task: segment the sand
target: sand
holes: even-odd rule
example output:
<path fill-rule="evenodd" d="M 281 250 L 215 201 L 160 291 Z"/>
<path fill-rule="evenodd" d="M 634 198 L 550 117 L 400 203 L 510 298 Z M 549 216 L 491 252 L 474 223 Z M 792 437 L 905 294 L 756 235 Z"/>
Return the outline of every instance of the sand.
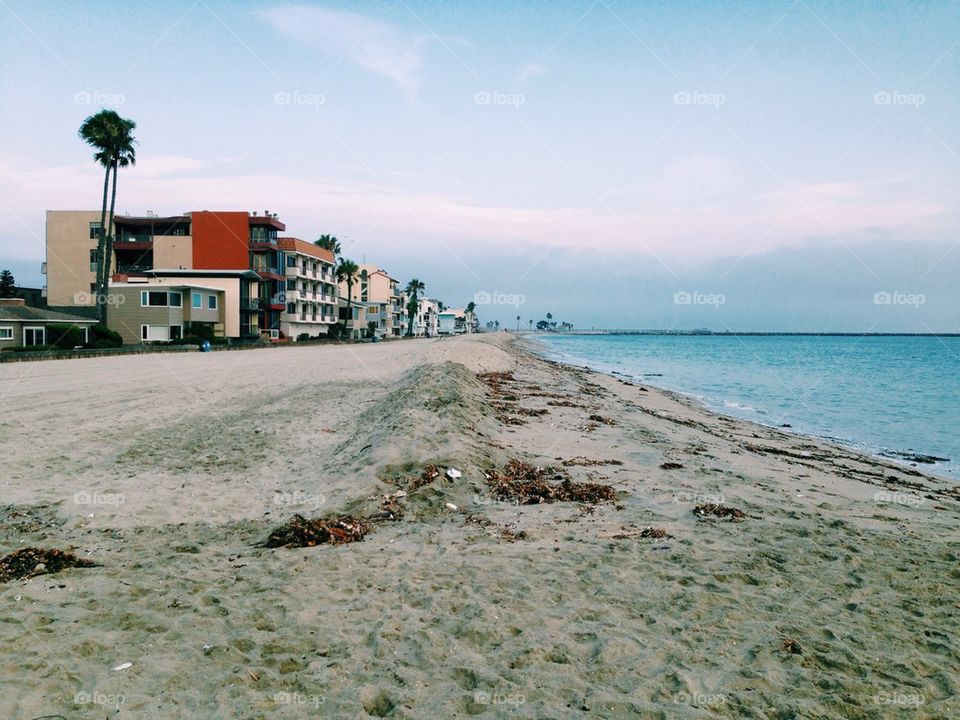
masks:
<path fill-rule="evenodd" d="M 127 718 L 482 717 L 499 718 L 951 718 L 959 716 L 960 494 L 955 483 L 817 441 L 713 414 L 677 396 L 645 385 L 539 360 L 505 334 L 444 339 L 203 354 L 151 355 L 0 365 L 2 477 L 0 487 L 0 555 L 28 545 L 69 549 L 99 564 L 1 584 L 0 717 Z M 430 462 L 463 471 L 458 479 L 440 478 L 402 498 L 404 518 L 382 523 L 360 543 L 295 549 L 262 547 L 271 530 L 294 515 L 368 514 Z M 575 480 L 610 484 L 620 493 L 616 503 L 519 506 L 490 497 L 484 475 L 516 457 Z M 711 502 L 741 509 L 741 521 L 699 518 L 692 509 Z M 497 396 L 476 374 L 512 370 Z M 662 528 L 670 537 L 641 537 L 646 527 Z"/>

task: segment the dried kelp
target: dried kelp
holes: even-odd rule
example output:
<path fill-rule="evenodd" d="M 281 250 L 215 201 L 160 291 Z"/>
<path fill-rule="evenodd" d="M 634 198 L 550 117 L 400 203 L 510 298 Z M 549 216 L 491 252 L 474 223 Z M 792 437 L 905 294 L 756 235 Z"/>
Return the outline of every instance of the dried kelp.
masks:
<path fill-rule="evenodd" d="M 748 517 L 742 510 L 717 504 L 705 504 L 696 506 L 692 512 L 699 517 L 708 517 L 729 518 L 732 520 L 740 520 Z"/>
<path fill-rule="evenodd" d="M 500 500 L 514 501 L 522 505 L 570 501 L 594 504 L 616 500 L 616 493 L 611 486 L 595 483 L 574 482 L 564 477 L 559 483 L 550 483 L 549 479 L 562 477 L 549 468 L 541 468 L 515 459 L 508 462 L 502 473 L 495 470 L 489 471 L 486 475 L 493 496 Z"/>
<path fill-rule="evenodd" d="M 80 567 L 92 567 L 97 564 L 87 559 L 79 558 L 72 553 L 56 549 L 26 547 L 9 554 L 0 559 L 0 583 L 47 573 L 55 573 L 67 568 Z"/>
<path fill-rule="evenodd" d="M 367 519 L 345 515 L 313 519 L 307 519 L 300 515 L 295 515 L 292 519 L 272 532 L 264 544 L 269 548 L 288 547 L 310 547 L 322 544 L 331 544 L 336 545 L 360 541 L 373 527 Z"/>
<path fill-rule="evenodd" d="M 563 460 L 561 464 L 566 467 L 577 466 L 599 466 L 608 465 L 619 466 L 623 465 L 622 461 L 612 459 L 602 460 L 590 459 L 582 456 L 578 456 L 567 460 Z"/>

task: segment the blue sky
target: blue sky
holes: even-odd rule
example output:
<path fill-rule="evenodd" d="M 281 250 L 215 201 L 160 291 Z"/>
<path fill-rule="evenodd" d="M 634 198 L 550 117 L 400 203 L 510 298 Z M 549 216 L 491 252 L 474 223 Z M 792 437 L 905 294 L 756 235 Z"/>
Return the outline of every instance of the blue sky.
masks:
<path fill-rule="evenodd" d="M 430 3 L 56 3 L 0 1 L 6 40 L 0 50 L 0 91 L 8 101 L 0 141 L 0 265 L 11 267 L 23 283 L 42 283 L 44 209 L 98 208 L 101 177 L 75 132 L 85 116 L 105 104 L 138 121 L 139 165 L 121 176 L 118 211 L 171 213 L 203 209 L 271 209 L 287 222 L 289 234 L 311 240 L 324 231 L 339 235 L 349 257 L 379 263 L 402 280 L 417 275 L 448 304 L 462 305 L 479 293 L 516 302 L 481 306 L 481 319 L 541 318 L 548 311 L 579 326 L 739 329 L 743 330 L 960 331 L 960 172 L 960 73 L 960 7 L 955 3 L 744 2 L 703 4 L 618 2 Z M 106 27 L 115 39 L 105 51 L 94 43 Z"/>

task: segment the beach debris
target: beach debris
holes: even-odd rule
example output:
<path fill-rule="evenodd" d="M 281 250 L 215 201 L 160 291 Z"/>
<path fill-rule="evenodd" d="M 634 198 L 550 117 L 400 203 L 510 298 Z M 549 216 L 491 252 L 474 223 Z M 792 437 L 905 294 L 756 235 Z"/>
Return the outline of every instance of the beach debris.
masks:
<path fill-rule="evenodd" d="M 570 501 L 582 502 L 594 504 L 616 500 L 616 492 L 608 485 L 593 483 L 573 482 L 550 468 L 540 468 L 520 460 L 512 459 L 505 465 L 503 473 L 493 470 L 486 473 L 486 478 L 494 496 L 500 500 L 514 501 L 521 505 Z M 560 483 L 552 483 L 547 480 L 560 478 Z"/>
<path fill-rule="evenodd" d="M 561 407 L 578 408 L 582 408 L 586 406 L 584 406 L 566 399 L 559 399 L 555 400 L 549 400 L 547 403 L 548 406 Z"/>
<path fill-rule="evenodd" d="M 9 554 L 0 559 L 0 583 L 7 582 L 18 579 L 27 578 L 42 574 L 55 573 L 67 568 L 78 567 L 92 567 L 97 564 L 87 559 L 79 558 L 72 553 L 56 549 L 26 547 Z"/>
<path fill-rule="evenodd" d="M 597 538 L 608 538 L 620 540 L 638 538 L 644 539 L 648 538 L 661 539 L 674 537 L 662 528 L 647 527 L 642 529 L 622 527 L 619 531 L 613 532 L 599 533 Z"/>
<path fill-rule="evenodd" d="M 307 519 L 298 514 L 270 534 L 265 544 L 269 548 L 288 547 L 310 547 L 321 544 L 331 544 L 335 545 L 351 543 L 362 540 L 371 529 L 371 524 L 367 519 L 345 515 L 312 519 Z"/>
<path fill-rule="evenodd" d="M 536 417 L 548 414 L 549 410 L 542 408 L 525 408 L 521 407 L 516 409 L 516 412 L 521 415 Z"/>
<path fill-rule="evenodd" d="M 782 641 L 781 649 L 786 652 L 797 655 L 803 655 L 803 650 L 800 644 L 796 640 L 789 638 L 784 638 Z"/>
<path fill-rule="evenodd" d="M 497 415 L 497 419 L 502 423 L 506 425 L 517 426 L 524 425 L 527 423 L 522 418 L 505 414 Z"/>
<path fill-rule="evenodd" d="M 446 508 L 452 511 L 456 511 L 458 510 L 458 506 L 456 504 L 447 502 L 445 505 Z"/>
<path fill-rule="evenodd" d="M 133 666 L 133 662 L 125 662 L 113 668 L 113 671 L 119 671 L 127 669 Z"/>
<path fill-rule="evenodd" d="M 510 542 L 515 542 L 519 540 L 523 540 L 528 538 L 527 532 L 523 530 L 515 530 L 508 526 L 503 528 L 500 535 L 502 538 Z"/>
<path fill-rule="evenodd" d="M 587 418 L 591 421 L 611 426 L 618 424 L 613 419 L 609 418 L 596 414 L 592 414 Z"/>
<path fill-rule="evenodd" d="M 738 520 L 745 519 L 747 516 L 743 511 L 739 509 L 713 503 L 698 505 L 693 509 L 693 513 L 699 517 L 710 517 L 710 516 L 722 518 L 727 517 L 733 520 Z"/>
<path fill-rule="evenodd" d="M 441 475 L 440 469 L 435 464 L 430 464 L 425 466 L 420 476 L 410 481 L 407 486 L 407 492 L 411 493 L 424 486 L 431 483 Z"/>
<path fill-rule="evenodd" d="M 673 462 L 668 461 L 663 463 L 659 467 L 663 470 L 672 470 L 681 469 L 684 467 L 681 463 Z"/>
<path fill-rule="evenodd" d="M 578 456 L 567 460 L 563 460 L 561 464 L 566 467 L 577 466 L 599 466 L 608 465 L 619 466 L 623 465 L 623 461 L 612 459 L 600 460 L 587 458 L 583 456 Z"/>
<path fill-rule="evenodd" d="M 455 468 L 451 467 L 446 470 L 446 475 L 449 479 L 454 480 L 458 479 L 462 476 L 462 472 Z"/>

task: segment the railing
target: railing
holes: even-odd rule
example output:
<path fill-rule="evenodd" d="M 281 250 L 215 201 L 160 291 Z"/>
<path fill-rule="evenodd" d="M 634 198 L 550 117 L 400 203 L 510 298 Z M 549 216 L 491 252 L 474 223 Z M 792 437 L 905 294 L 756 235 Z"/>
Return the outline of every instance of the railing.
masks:
<path fill-rule="evenodd" d="M 260 309 L 260 298 L 241 298 L 241 309 L 251 311 L 255 311 Z"/>

